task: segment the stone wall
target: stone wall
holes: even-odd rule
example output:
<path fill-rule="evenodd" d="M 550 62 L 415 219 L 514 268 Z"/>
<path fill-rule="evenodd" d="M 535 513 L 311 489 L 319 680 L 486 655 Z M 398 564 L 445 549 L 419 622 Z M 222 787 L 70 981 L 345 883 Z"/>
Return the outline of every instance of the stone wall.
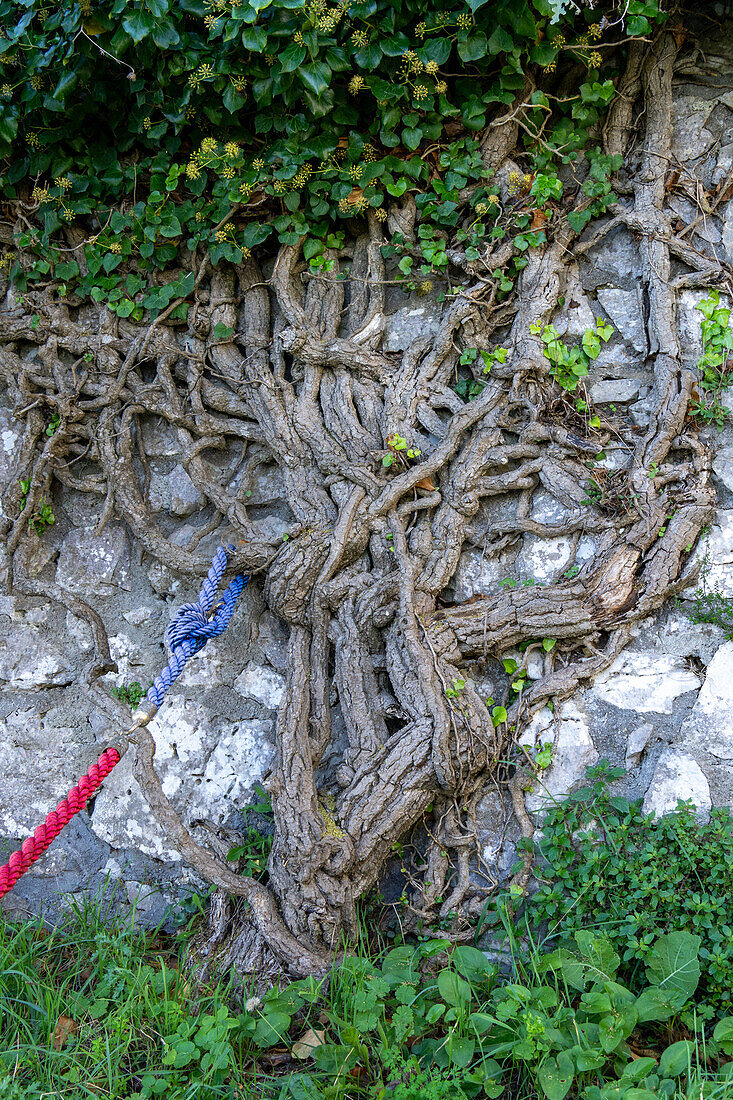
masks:
<path fill-rule="evenodd" d="M 537 714 L 522 738 L 528 747 L 553 742 L 553 762 L 527 804 L 531 811 L 572 788 L 601 756 L 627 769 L 618 790 L 644 800 L 645 808 L 663 814 L 681 798 L 692 798 L 703 815 L 712 805 L 733 804 L 733 645 L 718 626 L 691 624 L 685 600 L 638 627 L 632 644 L 594 685 L 558 707 Z M 284 691 L 287 641 L 284 629 L 264 608 L 258 581 L 247 586 L 229 630 L 192 662 L 151 727 L 157 746 L 156 762 L 167 796 L 201 840 L 225 852 L 243 824 L 238 810 L 272 763 L 275 712 Z M 90 695 L 80 680 L 92 646 L 87 625 L 42 599 L 2 596 L 0 600 L 0 834 L 6 853 L 34 827 L 96 757 L 123 712 L 113 699 Z M 107 692 L 136 680 L 145 688 L 164 662 L 164 628 L 180 602 L 196 597 L 194 590 L 132 545 L 124 524 L 112 524 L 96 535 L 102 500 L 63 489 L 52 500 L 56 523 L 40 538 L 29 532 L 21 549 L 26 571 L 41 581 L 53 581 L 92 602 L 104 619 L 119 670 L 101 681 Z M 96 797 L 3 903 L 7 912 L 57 911 L 82 891 L 105 892 L 116 906 L 134 903 L 143 918 L 157 922 L 180 893 L 197 888 L 197 881 L 160 834 L 124 759 Z M 557 328 L 575 338 L 599 316 L 611 321 L 617 331 L 595 364 L 588 384 L 593 401 L 627 411 L 640 430 L 648 423 L 652 370 L 638 276 L 640 258 L 632 234 L 616 227 L 573 270 Z M 702 70 L 681 72 L 675 90 L 675 150 L 684 171 L 671 201 L 682 225 L 695 222 L 686 239 L 729 270 L 733 260 L 733 201 L 721 204 L 715 215 L 700 217 L 695 180 L 711 195 L 733 176 L 733 38 L 708 43 Z M 474 546 L 465 551 L 447 596 L 457 600 L 495 591 L 503 578 L 545 583 L 560 576 L 574 552 L 568 538 L 542 539 L 529 534 L 499 560 L 484 560 L 481 535 L 509 503 L 498 498 L 476 518 Z M 145 447 L 151 458 L 149 499 L 164 532 L 184 546 L 210 516 L 185 471 L 176 432 L 152 420 L 145 424 Z M 709 431 L 719 503 L 716 521 L 697 552 L 706 558 L 706 583 L 733 598 L 733 427 Z M 509 806 L 491 789 L 482 801 L 478 817 L 485 865 L 499 879 L 514 859 Z M 396 352 L 437 326 L 441 307 L 433 300 L 409 299 L 394 289 L 385 347 Z M 271 535 L 285 534 L 291 522 L 275 467 L 263 470 L 248 507 L 252 520 Z M 693 365 L 700 351 L 700 315 L 694 308 L 706 291 L 684 290 L 679 295 L 679 327 L 687 360 Z M 0 398 L 0 484 L 13 476 L 12 458 L 20 430 Z M 532 516 L 555 523 L 573 509 L 539 490 Z M 618 469 L 629 460 L 622 447 L 607 447 L 605 464 Z M 481 688 L 488 694 L 500 686 L 500 674 L 481 672 Z M 576 560 L 588 560 L 596 552 L 592 538 L 581 539 Z M 205 535 L 199 549 L 213 551 L 221 535 Z"/>

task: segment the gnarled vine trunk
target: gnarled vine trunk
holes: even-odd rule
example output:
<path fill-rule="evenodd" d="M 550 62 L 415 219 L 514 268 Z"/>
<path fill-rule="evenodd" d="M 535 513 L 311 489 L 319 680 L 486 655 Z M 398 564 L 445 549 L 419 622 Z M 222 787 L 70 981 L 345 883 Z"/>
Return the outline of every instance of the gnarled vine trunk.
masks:
<path fill-rule="evenodd" d="M 382 227 L 376 220 L 342 252 L 331 251 L 329 273 L 313 275 L 296 246 L 281 248 L 269 278 L 253 258 L 238 270 L 197 266 L 195 301 L 185 328 L 171 324 L 168 310 L 145 330 L 100 310 L 92 332 L 89 313 L 35 290 L 0 317 L 0 372 L 27 427 L 16 470 L 32 482 L 23 512 L 17 479 L 4 502 L 6 548 L 12 555 L 32 511 L 56 479 L 77 490 L 105 495 L 102 527 L 116 512 L 148 553 L 181 574 L 200 577 L 209 564 L 192 546 L 185 550 L 166 539 L 147 507 L 140 417 L 154 414 L 176 426 L 192 482 L 217 511 L 209 530 L 228 522 L 242 548 L 233 567 L 261 571 L 267 607 L 290 627 L 288 683 L 277 721 L 277 762 L 269 783 L 276 824 L 268 887 L 235 874 L 189 837 L 164 796 L 152 766 L 152 739 L 143 731 L 135 748 L 142 787 L 171 840 L 204 877 L 251 903 L 242 920 L 255 922 L 229 942 L 228 958 L 251 951 L 258 937 L 291 974 L 319 970 L 355 923 L 355 903 L 374 885 L 389 852 L 435 804 L 424 880 L 411 905 L 426 920 L 481 905 L 470 877 L 471 837 L 463 815 L 472 798 L 498 769 L 527 718 L 549 699 L 561 700 L 608 665 L 627 642 L 632 624 L 653 612 L 674 592 L 713 504 L 708 455 L 687 417 L 693 377 L 682 365 L 675 320 L 675 289 L 716 282 L 718 269 L 673 235 L 664 200 L 671 131 L 671 82 L 677 48 L 673 34 L 663 32 L 653 44 L 632 46 L 622 87 L 604 128 L 607 150 L 624 152 L 636 117 L 645 133 L 627 192 L 596 235 L 624 222 L 639 238 L 655 386 L 650 425 L 641 435 L 619 420 L 612 431 L 634 452 L 614 511 L 582 506 L 588 474 L 583 462 L 600 451 L 612 430 L 576 413 L 553 381 L 532 323 L 549 323 L 564 292 L 568 262 L 585 248 L 562 218 L 549 245 L 531 251 L 512 300 L 500 303 L 492 272 L 508 263 L 512 247 L 502 244 L 476 263 L 451 250 L 466 283 L 445 311 L 440 330 L 397 355 L 383 351 L 386 281 Z M 486 556 L 497 554 L 529 532 L 544 537 L 593 533 L 599 547 L 593 561 L 548 586 L 508 589 L 452 607 L 439 601 L 474 533 L 473 522 L 487 498 L 516 494 L 516 515 L 481 539 Z M 496 729 L 485 702 L 469 683 L 459 692 L 449 690 L 467 664 L 544 636 L 558 639 L 541 678 L 519 696 Z M 261 464 L 275 459 L 299 530 L 280 547 L 259 542 L 247 514 L 247 489 Z M 489 349 L 508 325 L 509 360 L 494 365 L 479 396 L 465 404 L 452 388 L 461 344 Z M 347 732 L 333 802 L 318 787 L 319 766 L 332 746 L 332 714 L 337 706 Z M 482 145 L 488 168 L 499 173 L 517 139 L 518 102 L 511 122 L 489 129 Z M 531 518 L 533 493 L 540 487 L 573 510 L 573 520 L 549 526 Z M 206 451 L 238 447 L 242 455 L 237 492 L 229 491 Z M 400 435 L 420 457 L 382 467 L 388 437 Z M 416 208 L 409 202 L 391 211 L 391 225 L 410 239 Z M 98 671 L 110 657 L 99 617 L 85 609 L 95 631 Z M 44 435 L 43 407 L 57 411 L 61 426 L 50 438 Z M 236 332 L 230 342 L 207 338 L 219 322 Z M 670 255 L 684 264 L 687 273 L 671 278 Z M 22 592 L 34 589 L 16 569 L 12 581 Z M 32 362 L 20 353 L 25 341 L 40 349 Z M 69 605 L 74 598 L 54 589 L 53 597 Z M 228 914 L 219 902 L 220 933 Z"/>

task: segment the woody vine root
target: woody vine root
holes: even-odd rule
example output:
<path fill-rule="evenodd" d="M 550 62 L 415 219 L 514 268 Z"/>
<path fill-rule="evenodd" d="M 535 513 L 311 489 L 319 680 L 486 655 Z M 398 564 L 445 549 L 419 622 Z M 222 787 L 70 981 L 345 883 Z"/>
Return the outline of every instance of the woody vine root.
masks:
<path fill-rule="evenodd" d="M 676 295 L 683 288 L 723 285 L 728 275 L 673 232 L 665 182 L 671 163 L 672 80 L 679 53 L 674 33 L 663 29 L 653 42 L 634 42 L 602 135 L 606 153 L 626 156 L 617 203 L 581 240 L 563 215 L 548 243 L 532 250 L 509 298 L 496 294 L 512 246 L 499 241 L 476 261 L 448 242 L 450 262 L 463 284 L 446 306 L 439 329 L 396 355 L 383 349 L 387 271 L 383 250 L 391 229 L 415 246 L 415 203 L 404 199 L 392 205 L 386 226 L 374 216 L 351 222 L 355 234 L 315 273 L 295 244 L 233 266 L 194 256 L 193 304 L 185 323 L 171 318 L 175 302 L 149 326 L 118 317 L 95 303 L 71 306 L 42 287 L 30 289 L 0 314 L 0 376 L 24 429 L 1 519 L 11 591 L 54 598 L 91 625 L 96 648 L 87 685 L 112 666 L 102 617 L 79 597 L 24 576 L 17 551 L 29 520 L 60 484 L 104 499 L 99 530 L 117 516 L 146 554 L 193 583 L 209 566 L 197 542 L 224 524 L 238 549 L 231 569 L 254 572 L 268 609 L 289 628 L 289 671 L 276 725 L 277 759 L 267 783 L 276 823 L 267 884 L 240 874 L 187 831 L 160 788 L 151 735 L 140 730 L 135 746 L 136 774 L 165 835 L 203 879 L 218 887 L 202 958 L 299 974 L 323 972 L 357 923 L 357 904 L 375 885 L 391 851 L 423 823 L 422 870 L 414 870 L 403 922 L 428 928 L 442 920 L 443 935 L 465 939 L 492 886 L 481 872 L 472 813 L 488 782 L 508 785 L 524 836 L 533 833 L 522 799 L 530 772 L 515 743 L 534 712 L 590 683 L 624 649 L 632 629 L 691 581 L 697 538 L 714 511 L 709 454 L 689 414 L 694 375 L 684 368 L 675 319 Z M 570 264 L 620 223 L 638 240 L 654 385 L 650 424 L 640 432 L 624 415 L 580 411 L 552 375 L 540 335 L 563 297 Z M 594 536 L 597 553 L 543 586 L 507 588 L 454 605 L 444 596 L 464 550 L 478 546 L 487 560 L 519 544 L 526 532 L 544 538 Z M 190 478 L 212 509 L 211 522 L 184 548 L 167 539 L 146 502 L 150 475 L 141 424 L 157 416 L 175 428 Z M 466 673 L 528 642 L 524 661 L 543 638 L 557 639 L 544 658 L 544 674 L 505 700 L 506 718 L 498 722 Z M 248 492 L 263 464 L 278 465 L 296 526 L 287 542 L 263 543 L 248 517 Z M 522 121 L 522 96 L 485 131 L 481 146 L 485 166 L 500 179 L 512 164 Z M 587 500 L 588 463 L 611 439 L 628 448 L 632 463 L 616 474 L 610 502 Z M 454 391 L 463 348 L 494 349 L 499 335 L 509 354 L 484 376 L 481 356 L 470 369 L 485 387 L 469 402 Z M 318 787 L 324 759 L 335 751 L 331 725 L 337 709 L 347 738 L 329 792 Z M 572 517 L 552 525 L 531 518 L 536 491 L 550 493 Z M 485 504 L 496 497 L 516 501 L 511 521 L 480 523 Z M 59 419 L 53 435 L 46 434 L 49 413 Z"/>

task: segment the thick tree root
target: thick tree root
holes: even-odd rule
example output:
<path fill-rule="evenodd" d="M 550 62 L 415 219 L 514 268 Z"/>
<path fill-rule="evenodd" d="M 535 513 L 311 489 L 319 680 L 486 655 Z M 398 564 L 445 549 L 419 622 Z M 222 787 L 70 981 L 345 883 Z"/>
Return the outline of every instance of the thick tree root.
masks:
<path fill-rule="evenodd" d="M 25 430 L 3 506 L 5 543 L 19 592 L 34 593 L 12 558 L 38 504 L 56 482 L 104 500 L 99 529 L 116 513 L 146 553 L 186 577 L 201 576 L 209 566 L 205 554 L 173 544 L 150 511 L 143 424 L 160 417 L 176 430 L 189 476 L 208 504 L 206 532 L 223 527 L 242 548 L 234 567 L 263 572 L 266 605 L 290 628 L 290 670 L 277 722 L 277 763 L 269 781 L 276 826 L 268 886 L 236 874 L 194 841 L 165 797 L 153 767 L 154 744 L 145 730 L 137 735 L 137 776 L 168 839 L 200 874 L 230 896 L 246 900 L 259 943 L 290 973 L 324 972 L 344 933 L 356 929 L 356 902 L 376 881 L 387 855 L 436 804 L 424 879 L 409 901 L 422 920 L 477 908 L 467 808 L 507 755 L 521 725 L 550 698 L 564 698 L 607 666 L 626 644 L 632 623 L 658 609 L 675 588 L 713 507 L 709 457 L 687 419 L 693 377 L 683 368 L 675 325 L 670 253 L 710 282 L 710 265 L 674 236 L 665 206 L 664 174 L 670 145 L 674 36 L 663 32 L 646 55 L 632 46 L 622 97 L 605 126 L 608 149 L 623 151 L 635 118 L 630 104 L 643 92 L 645 136 L 640 170 L 615 217 L 639 234 L 655 380 L 653 415 L 642 437 L 623 424 L 589 427 L 561 397 L 530 324 L 552 320 L 577 243 L 567 223 L 557 227 L 551 244 L 532 252 L 512 307 L 497 307 L 493 270 L 509 261 L 510 249 L 498 250 L 449 306 L 436 337 L 419 339 L 400 356 L 381 351 L 385 305 L 381 226 L 376 222 L 317 279 L 304 270 L 299 246 L 281 248 L 269 280 L 253 259 L 242 270 L 211 269 L 195 257 L 196 291 L 188 325 L 175 327 L 164 314 L 146 329 L 35 290 L 0 316 L 0 374 Z M 578 538 L 585 532 L 597 537 L 597 554 L 576 576 L 541 588 L 506 589 L 452 608 L 440 602 L 466 548 L 479 545 L 489 558 L 529 534 Z M 470 684 L 454 690 L 466 666 L 547 637 L 558 639 L 544 676 L 510 706 L 507 721 L 495 729 L 484 701 Z M 290 540 L 275 546 L 259 538 L 246 503 L 259 469 L 277 463 L 293 519 Z M 490 347 L 512 315 L 509 362 L 494 367 L 480 396 L 466 405 L 453 390 L 461 346 Z M 583 505 L 588 458 L 602 449 L 612 432 L 629 446 L 631 466 L 616 477 L 613 509 Z M 518 105 L 482 149 L 495 170 L 511 151 L 522 115 Z M 532 493 L 541 487 L 569 510 L 568 521 L 549 526 L 531 519 Z M 349 743 L 338 766 L 323 779 L 334 708 L 340 710 Z M 515 494 L 515 519 L 478 527 L 486 501 Z M 103 628 L 66 593 L 51 594 L 93 625 L 98 669 L 109 659 Z M 380 464 L 395 433 L 422 454 Z M 239 957 L 255 943 L 243 931 L 240 945 L 216 946 L 217 959 Z M 391 219 L 409 237 L 415 203 L 391 211 Z M 230 342 L 210 336 L 219 322 L 236 332 Z M 44 426 L 53 412 L 61 421 L 49 439 Z M 21 512 L 20 478 L 31 481 Z"/>

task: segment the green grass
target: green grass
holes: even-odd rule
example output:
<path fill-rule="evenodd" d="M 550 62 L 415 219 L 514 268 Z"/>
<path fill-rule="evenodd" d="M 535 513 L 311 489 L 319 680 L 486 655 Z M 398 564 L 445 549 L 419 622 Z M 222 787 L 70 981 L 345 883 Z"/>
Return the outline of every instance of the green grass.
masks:
<path fill-rule="evenodd" d="M 29 1100 L 80 1100 L 88 1098 L 127 1098 L 149 1095 L 179 1100 L 186 1098 L 232 1097 L 236 1087 L 242 1100 L 265 1095 L 252 1058 L 227 1063 L 226 1085 L 215 1057 L 204 1067 L 205 1046 L 197 1047 L 195 1038 L 209 1037 L 214 1048 L 221 1028 L 204 1026 L 210 1018 L 232 1020 L 230 989 L 225 983 L 214 988 L 193 1004 L 191 989 L 179 966 L 184 940 L 134 929 L 131 920 L 103 920 L 99 908 L 91 904 L 72 909 L 58 929 L 46 929 L 40 921 L 0 924 L 0 1097 Z M 167 1063 L 168 1037 L 176 1035 L 182 1024 L 194 1024 L 194 1045 L 198 1055 L 186 1073 Z"/>
<path fill-rule="evenodd" d="M 509 981 L 474 947 L 451 949 L 446 940 L 426 940 L 378 950 L 364 937 L 325 981 L 309 979 L 274 988 L 243 1007 L 227 981 L 195 992 L 181 964 L 194 921 L 178 937 L 135 929 L 130 919 L 104 919 L 97 904 L 72 907 L 60 927 L 47 930 L 40 921 L 0 924 L 0 1100 L 156 1100 L 499 1100 L 733 1100 L 733 1017 L 697 1026 L 693 998 L 700 974 L 697 938 L 686 931 L 661 940 L 651 953 L 647 970 L 655 990 L 619 986 L 619 958 L 605 934 L 582 930 L 562 948 L 548 951 L 526 927 L 520 943 L 517 924 L 506 921 L 515 969 Z M 296 1045 L 309 1035 L 318 1048 L 308 1058 Z"/>

